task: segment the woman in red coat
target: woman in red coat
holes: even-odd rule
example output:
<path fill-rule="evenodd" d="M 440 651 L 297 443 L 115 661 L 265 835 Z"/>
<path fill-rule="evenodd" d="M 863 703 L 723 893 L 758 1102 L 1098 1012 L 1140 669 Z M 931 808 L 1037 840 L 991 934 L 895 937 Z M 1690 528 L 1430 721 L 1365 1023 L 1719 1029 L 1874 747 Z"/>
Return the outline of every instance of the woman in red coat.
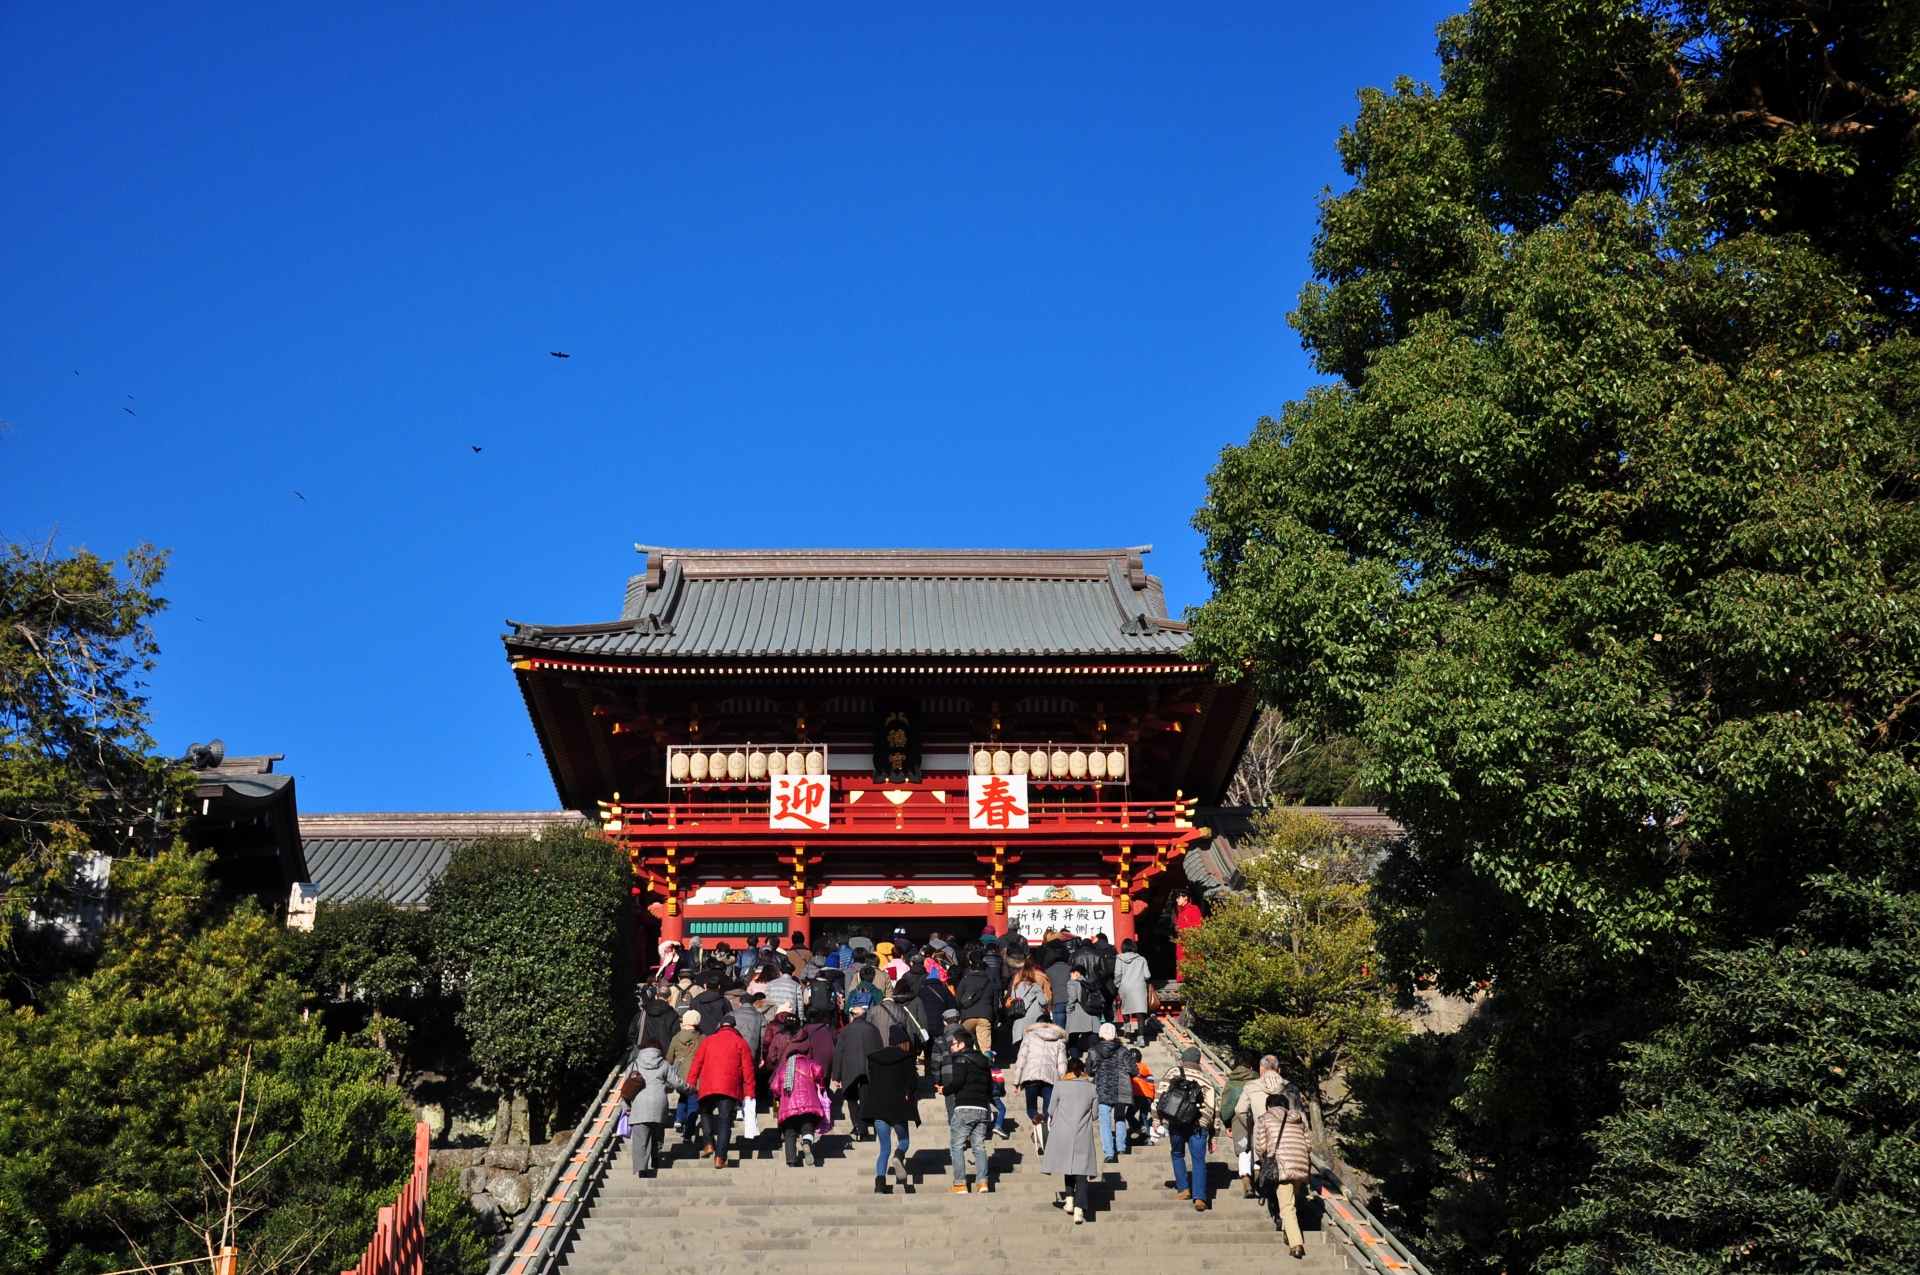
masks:
<path fill-rule="evenodd" d="M 1204 920 L 1203 914 L 1187 892 L 1179 891 L 1174 895 L 1175 909 L 1174 923 L 1177 936 L 1200 926 Z M 1184 946 L 1176 939 L 1176 976 L 1184 980 L 1185 972 Z"/>
<path fill-rule="evenodd" d="M 685 1082 L 697 1090 L 707 1142 L 701 1154 L 713 1154 L 715 1169 L 725 1167 L 733 1120 L 742 1100 L 756 1095 L 754 1064 L 751 1049 L 738 1031 L 731 1013 L 722 1017 L 719 1028 L 700 1043 L 689 1066 Z"/>

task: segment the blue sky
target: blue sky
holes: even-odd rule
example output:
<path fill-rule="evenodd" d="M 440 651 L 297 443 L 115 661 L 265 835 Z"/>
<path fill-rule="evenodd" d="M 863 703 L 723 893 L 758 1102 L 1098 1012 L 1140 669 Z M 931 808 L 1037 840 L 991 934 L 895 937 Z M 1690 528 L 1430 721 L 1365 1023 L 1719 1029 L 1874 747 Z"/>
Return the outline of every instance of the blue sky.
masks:
<path fill-rule="evenodd" d="M 222 736 L 232 752 L 284 752 L 304 810 L 550 809 L 556 801 L 498 642 L 504 617 L 561 624 L 612 617 L 638 560 L 631 545 L 1088 547 L 1149 542 L 1176 611 L 1207 594 L 1190 519 L 1214 456 L 1314 380 L 1283 318 L 1304 279 L 1319 190 L 1344 182 L 1333 146 L 1362 86 L 1436 75 L 1433 28 L 1454 5 L 1388 1 L 1337 5 L 377 5 L 0 5 L 0 419 L 0 534 L 116 553 L 145 540 L 173 550 L 152 701 L 163 748 Z"/>

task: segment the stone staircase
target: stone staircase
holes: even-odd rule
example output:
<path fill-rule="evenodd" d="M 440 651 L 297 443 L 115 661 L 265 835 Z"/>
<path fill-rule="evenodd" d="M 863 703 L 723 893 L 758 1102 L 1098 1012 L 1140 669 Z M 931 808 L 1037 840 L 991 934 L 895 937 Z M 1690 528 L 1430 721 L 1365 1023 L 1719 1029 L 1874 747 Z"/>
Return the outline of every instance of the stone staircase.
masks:
<path fill-rule="evenodd" d="M 1293 1260 L 1260 1201 L 1244 1200 L 1224 1138 L 1209 1169 L 1215 1208 L 1202 1214 L 1174 1195 L 1167 1145 L 1136 1145 L 1093 1186 L 1090 1221 L 1082 1226 L 1051 1205 L 1061 1180 L 1041 1173 L 1019 1098 L 1009 1099 L 1009 1115 L 1020 1127 L 1011 1139 L 990 1142 L 993 1192 L 952 1196 L 945 1105 L 928 1083 L 922 1088 L 922 1125 L 911 1128 L 911 1192 L 873 1193 L 876 1143 L 853 1142 L 844 1119 L 819 1144 L 820 1166 L 789 1168 L 764 1115 L 762 1137 L 719 1170 L 667 1131 L 673 1159 L 652 1179 L 635 1176 L 624 1144 L 596 1189 L 559 1265 L 574 1275 L 614 1275 L 628 1271 L 678 1275 L 918 1275 L 928 1271 L 1032 1273 L 1036 1263 L 1068 1262 L 1109 1275 L 1138 1271 L 1294 1272 L 1317 1275 L 1353 1269 L 1331 1230 L 1321 1231 L 1317 1207 L 1302 1201 L 1307 1257 Z M 1163 1044 L 1147 1053 L 1156 1073 L 1170 1061 Z"/>

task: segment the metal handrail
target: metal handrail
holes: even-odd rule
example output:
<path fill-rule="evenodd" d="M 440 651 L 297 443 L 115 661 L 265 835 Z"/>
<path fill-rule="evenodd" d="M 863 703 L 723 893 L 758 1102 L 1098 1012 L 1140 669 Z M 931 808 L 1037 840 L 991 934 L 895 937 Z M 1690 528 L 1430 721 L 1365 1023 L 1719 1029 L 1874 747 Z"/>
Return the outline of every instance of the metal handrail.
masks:
<path fill-rule="evenodd" d="M 627 1069 L 624 1061 L 613 1069 L 545 1179 L 535 1207 L 530 1207 L 500 1254 L 489 1267 L 489 1275 L 545 1275 L 572 1230 L 587 1192 L 602 1171 L 622 1103 L 616 1090 Z M 538 1232 L 530 1241 L 528 1232 Z"/>
<path fill-rule="evenodd" d="M 1379 1275 L 1432 1275 L 1423 1262 L 1360 1202 L 1348 1195 L 1339 1178 L 1321 1156 L 1312 1153 L 1309 1160 L 1319 1180 L 1319 1190 L 1325 1215 L 1332 1218 L 1349 1248 Z M 1184 1047 L 1196 1047 L 1201 1053 L 1201 1068 L 1224 1094 L 1230 1068 L 1220 1055 L 1188 1028 L 1169 1018 L 1164 1024 L 1169 1034 Z M 1230 1120 L 1230 1113 L 1222 1113 L 1222 1118 Z"/>

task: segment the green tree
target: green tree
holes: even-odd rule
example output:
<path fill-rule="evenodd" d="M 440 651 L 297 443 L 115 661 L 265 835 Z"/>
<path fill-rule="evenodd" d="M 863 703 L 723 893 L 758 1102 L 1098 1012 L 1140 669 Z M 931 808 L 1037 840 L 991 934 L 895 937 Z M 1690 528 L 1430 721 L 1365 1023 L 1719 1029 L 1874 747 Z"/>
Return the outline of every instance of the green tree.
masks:
<path fill-rule="evenodd" d="M 1368 907 L 1366 874 L 1378 848 L 1346 835 L 1325 818 L 1278 806 L 1265 815 L 1253 844 L 1255 852 L 1241 861 L 1242 887 L 1216 899 L 1204 924 L 1184 937 L 1189 962 L 1182 995 L 1197 1016 L 1226 1026 L 1242 1046 L 1258 1054 L 1273 1053 L 1303 1091 L 1317 1136 L 1324 1136 L 1323 1095 L 1327 1079 L 1351 1066 L 1368 1064 L 1381 1046 L 1404 1030 L 1390 1012 L 1389 993 L 1376 974 L 1375 925 Z"/>
<path fill-rule="evenodd" d="M 206 1256 L 227 1222 L 227 1188 L 237 1116 L 245 1140 L 237 1162 L 244 1180 L 233 1198 L 234 1237 L 246 1272 L 344 1269 L 367 1242 L 379 1206 L 389 1203 L 410 1172 L 413 1118 L 400 1092 L 383 1081 L 384 1055 L 324 1040 L 318 1024 L 302 1022 L 300 987 L 287 973 L 292 954 L 285 932 L 249 900 L 220 915 L 208 856 L 174 848 L 148 860 L 117 861 L 112 882 L 125 920 L 107 929 L 96 968 L 55 982 L 39 1005 L 0 1010 L 0 1271 L 81 1273 Z"/>
<path fill-rule="evenodd" d="M 457 848 L 428 895 L 433 946 L 462 1002 L 456 1018 L 470 1039 L 472 1060 L 490 1080 L 517 1094 L 538 1096 L 551 1115 L 563 1089 L 612 1061 L 620 1030 L 632 1013 L 633 985 L 631 871 L 623 851 L 603 838 L 581 831 L 551 830 L 541 837 L 491 837 Z"/>
<path fill-rule="evenodd" d="M 461 1190 L 458 1170 L 449 1170 L 430 1179 L 425 1215 L 426 1242 L 424 1267 L 426 1275 L 483 1275 L 488 1266 L 488 1244 L 478 1229 L 476 1215 L 465 1192 Z"/>
<path fill-rule="evenodd" d="M 312 930 L 299 940 L 305 960 L 305 982 L 317 994 L 331 1001 L 364 1004 L 369 1017 L 355 1039 L 394 1056 L 396 1077 L 415 1024 L 413 1013 L 426 999 L 439 977 L 432 958 L 429 920 L 424 910 L 404 908 L 378 896 L 320 906 Z"/>
<path fill-rule="evenodd" d="M 1223 455 L 1198 518 L 1216 595 L 1193 616 L 1199 650 L 1313 733 L 1359 740 L 1363 781 L 1410 830 L 1375 878 L 1382 947 L 1398 982 L 1429 974 L 1450 992 L 1490 984 L 1495 994 L 1442 1089 L 1399 1085 L 1405 1111 L 1428 1099 L 1436 1178 L 1409 1230 L 1457 1268 L 1530 1269 L 1594 1163 L 1594 1131 L 1620 1106 L 1619 1052 L 1676 1015 L 1681 977 L 1700 950 L 1737 948 L 1793 922 L 1794 882 L 1836 870 L 1867 874 L 1911 856 L 1920 779 L 1913 768 L 1920 637 L 1915 601 L 1920 350 L 1909 331 L 1920 296 L 1920 15 L 1913 7 L 1485 0 L 1442 28 L 1443 87 L 1368 92 L 1340 147 L 1355 186 L 1324 201 L 1311 283 L 1292 319 L 1321 368 L 1335 377 Z M 1375 1127 L 1370 1146 L 1406 1146 Z"/>
<path fill-rule="evenodd" d="M 37 984 L 37 961 L 20 953 L 36 918 L 55 919 L 74 904 L 76 858 L 93 854 L 113 856 L 165 845 L 184 805 L 187 781 L 181 767 L 154 756 L 141 677 L 153 670 L 157 647 L 149 620 L 167 604 L 155 594 L 167 555 L 144 544 L 115 565 L 83 549 L 62 555 L 45 546 L 0 543 L 0 884 L 0 953 L 16 976 Z"/>
<path fill-rule="evenodd" d="M 1806 908 L 1794 926 L 1777 938 L 1700 954 L 1687 973 L 1679 1013 L 1671 1024 L 1629 1049 L 1624 1074 L 1626 1105 L 1598 1130 L 1599 1163 L 1581 1198 L 1555 1228 L 1572 1242 L 1551 1266 L 1560 1272 L 1796 1271 L 1907 1272 L 1920 1254 L 1920 896 L 1887 882 L 1828 877 L 1811 881 Z"/>

